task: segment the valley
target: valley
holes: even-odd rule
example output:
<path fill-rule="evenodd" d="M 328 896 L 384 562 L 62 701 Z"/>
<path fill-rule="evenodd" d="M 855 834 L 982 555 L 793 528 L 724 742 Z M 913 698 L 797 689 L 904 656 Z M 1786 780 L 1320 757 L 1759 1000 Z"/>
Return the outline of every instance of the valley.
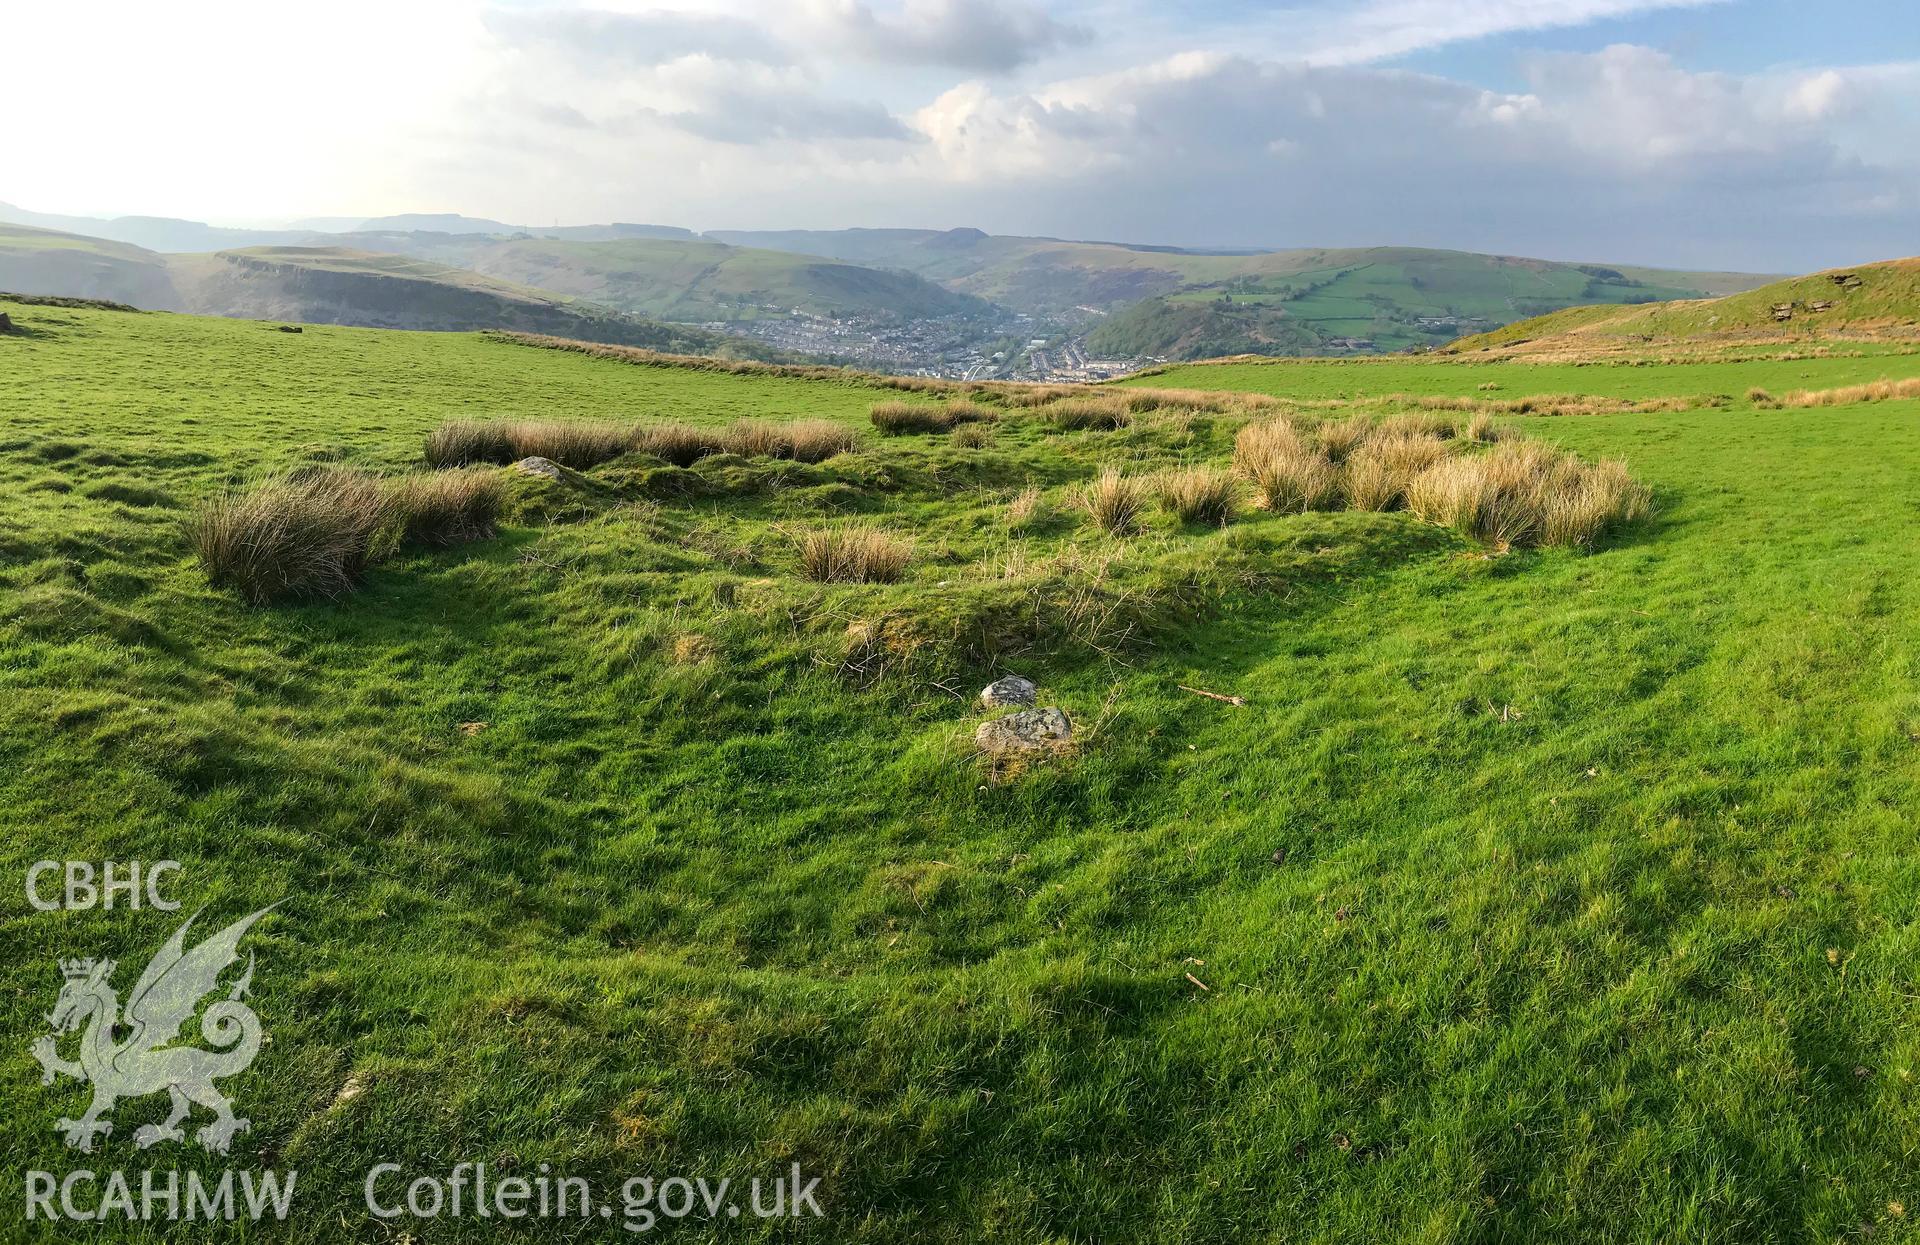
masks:
<path fill-rule="evenodd" d="M 735 354 L 770 348 L 908 375 L 1084 383 L 1171 361 L 1239 354 L 1359 356 L 1425 349 L 1546 312 L 1595 303 L 1631 306 L 1752 289 L 1766 277 L 1543 261 L 1407 248 L 1218 252 L 988 235 L 977 230 L 693 231 L 654 225 L 580 226 L 538 230 L 447 214 L 375 218 L 339 231 L 252 232 L 141 218 L 102 220 L 44 216 L 0 206 L 0 220 L 50 221 L 102 235 L 68 234 L 59 247 L 28 240 L 28 226 L 0 227 L 0 290 L 104 298 L 144 306 L 245 315 L 293 301 L 243 295 L 234 282 L 198 282 L 188 274 L 224 270 L 219 262 L 136 249 L 125 237 L 256 243 L 215 252 L 227 256 L 265 249 L 381 254 L 421 261 L 454 286 L 490 278 L 593 317 L 611 313 L 684 328 L 643 330 L 659 338 L 699 331 L 744 339 Z M 622 341 L 644 331 L 605 319 L 574 334 Z M 363 325 L 401 325 L 397 310 L 360 314 L 336 304 L 332 314 Z M 427 314 L 414 327 L 485 327 Z"/>

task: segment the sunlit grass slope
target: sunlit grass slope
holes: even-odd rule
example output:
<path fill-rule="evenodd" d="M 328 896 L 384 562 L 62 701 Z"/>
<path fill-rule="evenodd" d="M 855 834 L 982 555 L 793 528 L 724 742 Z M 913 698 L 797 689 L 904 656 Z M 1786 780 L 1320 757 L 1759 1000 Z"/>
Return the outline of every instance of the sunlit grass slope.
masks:
<path fill-rule="evenodd" d="M 27 330 L 0 350 L 0 865 L 15 878 L 37 858 L 181 859 L 180 897 L 220 918 L 286 901 L 258 934 L 253 998 L 274 1040 L 233 1089 L 254 1122 L 233 1160 L 301 1171 L 297 1221 L 268 1234 L 213 1228 L 205 1240 L 603 1240 L 604 1223 L 372 1223 L 359 1184 L 375 1161 L 435 1172 L 463 1159 L 594 1176 L 817 1173 L 828 1221 L 792 1238 L 844 1241 L 1771 1241 L 1908 1238 L 1919 1118 L 1920 578 L 1913 574 L 1920 403 L 1758 411 L 1747 386 L 1830 387 L 1912 360 L 1595 369 L 1319 364 L 1189 368 L 1154 382 L 1321 398 L 1341 392 L 1737 394 L 1726 406 L 1500 422 L 1594 460 L 1621 456 L 1654 490 L 1657 516 L 1588 552 L 1498 552 L 1400 514 L 1241 514 L 1223 531 L 1152 513 L 1134 537 L 1099 535 L 1067 500 L 1102 471 L 1227 463 L 1238 414 L 1143 412 L 1120 430 L 1072 430 L 1012 408 L 949 433 L 880 437 L 867 410 L 902 395 L 864 383 L 646 366 L 476 337 L 264 325 L 0 304 Z M 257 609 L 207 585 L 183 537 L 186 516 L 228 483 L 315 464 L 405 473 L 446 418 L 633 421 L 831 418 L 859 428 L 859 449 L 815 466 L 721 454 L 684 471 L 619 459 L 522 505 L 497 539 L 388 560 L 338 604 Z M 26 1053 L 59 986 L 56 955 L 119 955 L 127 981 L 173 926 L 162 913 L 32 913 L 17 903 L 0 918 L 1 1142 L 13 1169 L 72 1167 L 50 1125 L 83 1104 L 72 1081 L 44 1089 Z M 939 623 L 968 617 L 1021 558 L 1077 567 L 1165 607 L 1152 631 L 968 661 Z M 973 690 L 1003 668 L 1031 675 L 1080 728 L 1077 754 L 994 775 L 969 756 Z M 851 520 L 910 537 L 914 558 L 899 584 L 812 584 L 799 575 L 798 535 Z M 856 624 L 911 617 L 934 663 L 848 664 Z M 146 1160 L 125 1139 L 165 1106 L 128 1100 L 100 1166 L 219 1168 L 196 1149 Z"/>

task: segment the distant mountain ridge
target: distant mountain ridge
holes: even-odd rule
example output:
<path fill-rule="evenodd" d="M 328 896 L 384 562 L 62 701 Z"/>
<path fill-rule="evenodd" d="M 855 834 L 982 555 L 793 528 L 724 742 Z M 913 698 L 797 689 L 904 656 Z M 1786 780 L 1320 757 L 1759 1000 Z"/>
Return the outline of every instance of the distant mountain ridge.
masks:
<path fill-rule="evenodd" d="M 417 213 L 368 218 L 346 232 L 241 230 L 147 216 L 97 220 L 43 215 L 0 204 L 0 217 L 169 254 L 229 252 L 264 247 L 321 247 L 408 257 L 662 321 L 690 324 L 735 324 L 796 318 L 904 323 L 952 320 L 940 332 L 995 334 L 1012 341 L 1081 336 L 1092 357 L 1189 359 L 1244 353 L 1281 355 L 1378 352 L 1441 346 L 1461 336 L 1572 307 L 1665 302 L 1738 293 L 1776 280 L 1771 276 L 1563 262 L 1407 247 L 1269 250 L 1201 249 L 988 234 L 976 228 L 715 231 L 703 235 L 675 226 L 624 223 L 538 228 L 453 213 Z M 83 264 L 76 256 L 15 258 L 43 275 L 53 263 L 99 297 L 156 297 L 151 261 L 101 249 Z M 194 267 L 183 260 L 161 262 L 185 273 Z M 1033 322 L 1008 328 L 1014 313 Z"/>
<path fill-rule="evenodd" d="M 1040 315 L 1107 316 L 1087 334 L 1086 350 L 1099 356 L 1186 359 L 1245 353 L 1288 355 L 1386 351 L 1442 345 L 1467 331 L 1584 303 L 1650 301 L 1734 292 L 1767 283 L 1769 276 L 1570 263 L 1405 247 L 1255 251 L 1200 250 L 987 235 L 975 230 L 858 229 L 838 231 L 720 231 L 707 235 L 741 245 L 798 250 L 864 264 L 899 268 L 1019 311 Z"/>
<path fill-rule="evenodd" d="M 743 338 L 682 325 L 669 325 L 428 261 L 337 247 L 257 247 L 165 256 L 126 244 L 19 226 L 0 225 L 0 290 L 105 299 L 142 308 L 251 319 L 442 331 L 509 329 L 687 354 L 766 359 L 787 357 Z"/>
<path fill-rule="evenodd" d="M 369 250 L 388 250 L 470 269 L 487 275 L 588 299 L 628 312 L 676 322 L 740 322 L 794 314 L 903 320 L 984 315 L 992 309 L 983 301 L 906 272 L 867 267 L 804 254 L 738 247 L 706 239 L 638 236 L 590 239 L 412 233 L 347 235 L 340 240 Z"/>
<path fill-rule="evenodd" d="M 338 237 L 357 234 L 426 232 L 456 235 L 523 235 L 581 240 L 606 240 L 628 238 L 696 239 L 699 235 L 681 227 L 630 223 L 545 228 L 515 225 L 452 213 L 406 214 L 360 219 L 340 218 L 319 222 L 279 229 L 263 229 L 217 226 L 185 219 L 145 216 L 105 218 L 39 213 L 0 201 L 0 224 L 17 224 L 121 242 L 165 253 L 204 251 L 263 245 L 329 245 Z"/>

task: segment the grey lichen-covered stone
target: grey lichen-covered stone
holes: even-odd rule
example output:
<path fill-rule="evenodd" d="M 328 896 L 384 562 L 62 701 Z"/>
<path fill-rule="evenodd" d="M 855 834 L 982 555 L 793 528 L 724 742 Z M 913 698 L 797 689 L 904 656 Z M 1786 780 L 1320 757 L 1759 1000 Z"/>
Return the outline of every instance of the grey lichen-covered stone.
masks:
<path fill-rule="evenodd" d="M 987 708 L 1006 707 L 1030 707 L 1036 705 L 1037 693 L 1036 685 L 1032 681 L 1017 675 L 1008 675 L 994 681 L 980 691 L 978 698 L 980 705 Z"/>
<path fill-rule="evenodd" d="M 975 744 L 982 752 L 992 755 L 1053 751 L 1066 747 L 1072 740 L 1072 726 L 1066 714 L 1057 707 L 1027 709 L 982 723 L 975 731 Z"/>
<path fill-rule="evenodd" d="M 522 474 L 553 480 L 562 479 L 562 470 L 559 465 L 544 457 L 533 456 L 517 461 L 513 467 Z"/>

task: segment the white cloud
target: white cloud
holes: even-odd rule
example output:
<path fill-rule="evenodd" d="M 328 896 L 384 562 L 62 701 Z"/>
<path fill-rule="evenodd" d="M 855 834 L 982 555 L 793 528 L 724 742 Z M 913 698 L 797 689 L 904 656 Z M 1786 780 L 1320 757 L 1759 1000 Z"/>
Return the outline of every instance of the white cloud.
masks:
<path fill-rule="evenodd" d="M 1332 16 L 1323 12 L 1290 10 L 1274 15 L 1274 28 L 1294 27 L 1303 59 L 1315 64 L 1350 64 L 1379 60 L 1453 43 L 1513 32 L 1573 27 L 1665 9 L 1701 7 L 1728 0 L 1369 0 L 1339 7 Z"/>
<path fill-rule="evenodd" d="M 448 210 L 527 221 L 645 219 L 704 228 L 917 224 L 1195 244 L 1416 243 L 1587 258 L 1782 268 L 1910 250 L 1920 231 L 1920 158 L 1910 138 L 1920 107 L 1920 66 L 1827 66 L 1751 74 L 1703 73 L 1645 47 L 1532 58 L 1524 89 L 1510 92 L 1358 62 L 1395 46 L 1575 22 L 1654 6 L 1658 0 L 1397 0 L 1295 10 L 1291 43 L 1242 29 L 1244 50 L 1178 50 L 1221 42 L 1220 29 L 1169 33 L 1170 9 L 1142 29 L 1166 51 L 1127 65 L 1119 33 L 1141 0 L 1085 0 L 1052 16 L 1018 0 L 837 0 L 827 8 L 749 0 L 586 0 L 596 8 L 520 6 L 508 15 L 486 0 L 338 0 L 326 24 L 241 0 L 217 0 L 165 12 L 135 0 L 75 0 L 11 13 L 0 68 L 18 97 L 62 99 L 59 126 L 16 125 L 5 137 L 0 197 L 38 210 L 155 212 L 221 218 Z M 1104 38 L 1078 58 L 1066 58 L 1068 20 L 1099 25 Z M 1036 48 L 1095 73 L 1040 79 Z M 92 91 L 72 91 L 70 48 L 84 38 Z M 1025 30 L 1029 41 L 1011 53 L 980 40 Z M 259 48 L 295 46 L 301 56 L 261 57 Z"/>
<path fill-rule="evenodd" d="M 862 56 L 878 61 L 952 67 L 970 71 L 1000 73 L 1036 61 L 1064 48 L 1087 42 L 1091 34 L 1085 27 L 1057 21 L 1042 8 L 1023 0 L 903 0 L 894 11 L 879 12 L 866 0 L 816 0 L 811 10 L 823 37 Z"/>

